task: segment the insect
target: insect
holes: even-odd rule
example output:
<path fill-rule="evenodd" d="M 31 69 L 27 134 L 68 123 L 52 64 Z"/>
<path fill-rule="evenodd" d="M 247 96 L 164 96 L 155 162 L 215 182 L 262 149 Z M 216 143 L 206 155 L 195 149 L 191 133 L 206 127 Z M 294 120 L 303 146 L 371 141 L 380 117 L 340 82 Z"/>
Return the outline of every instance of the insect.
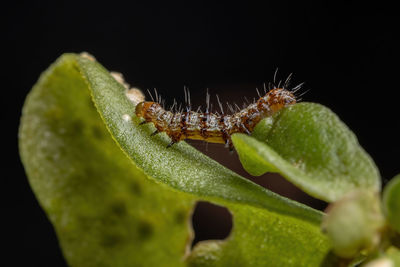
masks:
<path fill-rule="evenodd" d="M 228 103 L 228 107 L 233 114 L 225 114 L 222 105 L 217 95 L 218 103 L 222 113 L 213 113 L 210 108 L 210 96 L 207 91 L 206 100 L 206 109 L 204 113 L 199 110 L 195 111 L 192 110 L 190 99 L 190 94 L 185 88 L 185 102 L 188 104 L 184 112 L 181 108 L 176 108 L 176 101 L 168 111 L 163 108 L 163 103 L 156 92 L 156 101 L 144 101 L 137 104 L 135 112 L 138 117 L 145 118 L 140 124 L 153 122 L 157 130 L 151 134 L 152 136 L 163 131 L 172 139 L 167 148 L 182 140 L 188 139 L 201 140 L 212 143 L 223 143 L 233 151 L 233 144 L 231 138 L 232 134 L 237 133 L 244 133 L 251 134 L 256 124 L 266 117 L 270 116 L 285 107 L 296 103 L 296 97 L 294 94 L 301 88 L 302 84 L 299 85 L 290 90 L 287 89 L 291 75 L 284 82 L 283 86 L 270 84 L 268 93 L 264 85 L 265 96 L 261 96 L 257 90 L 258 94 L 260 98 L 242 109 L 235 105 L 235 109 Z"/>

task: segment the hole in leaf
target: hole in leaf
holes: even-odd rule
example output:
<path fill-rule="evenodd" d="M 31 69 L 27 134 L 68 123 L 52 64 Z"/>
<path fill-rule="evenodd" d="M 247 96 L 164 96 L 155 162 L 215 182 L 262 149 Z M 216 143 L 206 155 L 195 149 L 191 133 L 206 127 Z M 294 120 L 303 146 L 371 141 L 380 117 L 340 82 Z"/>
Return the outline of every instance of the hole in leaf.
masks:
<path fill-rule="evenodd" d="M 192 247 L 200 241 L 207 240 L 211 240 L 224 239 L 228 237 L 232 229 L 232 216 L 228 209 L 223 207 L 212 204 L 208 202 L 203 202 L 201 201 L 197 203 L 192 216 L 192 225 L 194 233 L 194 239 L 192 243 Z"/>

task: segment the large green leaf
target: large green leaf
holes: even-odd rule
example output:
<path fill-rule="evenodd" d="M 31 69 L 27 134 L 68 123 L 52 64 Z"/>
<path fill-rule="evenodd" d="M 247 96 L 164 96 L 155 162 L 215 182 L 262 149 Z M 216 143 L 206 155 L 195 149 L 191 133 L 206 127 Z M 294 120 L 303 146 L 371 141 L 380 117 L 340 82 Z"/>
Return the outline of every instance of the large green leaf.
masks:
<path fill-rule="evenodd" d="M 337 200 L 347 193 L 356 189 L 365 189 L 375 191 L 380 191 L 380 175 L 374 163 L 368 155 L 360 146 L 355 136 L 338 117 L 327 108 L 317 104 L 309 103 L 300 103 L 284 109 L 270 118 L 265 119 L 257 125 L 252 135 L 237 134 L 233 136 L 234 145 L 246 170 L 253 175 L 260 175 L 266 172 L 279 172 L 291 182 L 307 193 L 315 197 L 329 202 Z"/>
<path fill-rule="evenodd" d="M 385 186 L 383 196 L 383 209 L 388 221 L 393 228 L 400 234 L 400 175 L 397 175 Z"/>
<path fill-rule="evenodd" d="M 20 130 L 20 146 L 21 156 L 33 189 L 55 228 L 65 256 L 70 264 L 76 266 L 177 266 L 181 265 L 232 266 L 239 262 L 243 266 L 314 266 L 331 262 L 329 241 L 318 231 L 322 213 L 277 195 L 241 177 L 210 159 L 183 142 L 167 149 L 168 137 L 164 134 L 154 137 L 148 136 L 154 129 L 152 125 L 137 126 L 138 119 L 134 115 L 134 104 L 126 96 L 126 90 L 99 64 L 89 59 L 72 54 L 63 56 L 44 73 L 26 100 Z M 230 237 L 223 241 L 210 241 L 197 245 L 192 253 L 186 250 L 191 238 L 190 223 L 187 218 L 196 200 L 204 200 L 228 207 L 233 214 L 234 226 Z"/>
<path fill-rule="evenodd" d="M 20 132 L 20 146 L 21 156 L 32 187 L 54 226 L 67 262 L 73 266 L 136 266 L 141 265 L 158 266 L 161 261 L 166 266 L 179 266 L 186 247 L 190 243 L 187 219 L 190 215 L 193 200 L 187 195 L 171 191 L 146 178 L 142 171 L 138 170 L 122 152 L 112 139 L 93 105 L 86 85 L 78 71 L 75 56 L 65 56 L 58 61 L 43 75 L 28 97 L 24 106 Z M 169 244 L 161 249 L 161 244 Z"/>

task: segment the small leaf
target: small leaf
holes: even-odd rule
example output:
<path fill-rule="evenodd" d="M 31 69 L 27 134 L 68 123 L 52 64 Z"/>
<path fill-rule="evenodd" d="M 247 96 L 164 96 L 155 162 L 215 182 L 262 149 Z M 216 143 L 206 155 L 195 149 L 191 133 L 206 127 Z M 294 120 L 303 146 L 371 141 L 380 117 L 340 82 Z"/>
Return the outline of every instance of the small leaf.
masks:
<path fill-rule="evenodd" d="M 337 200 L 347 193 L 356 189 L 366 189 L 374 191 L 380 191 L 380 175 L 374 163 L 368 155 L 360 146 L 354 134 L 327 108 L 317 104 L 309 103 L 300 103 L 284 109 L 270 118 L 265 119 L 257 125 L 251 137 L 243 134 L 237 134 L 233 136 L 233 141 L 243 166 L 251 175 L 260 175 L 266 172 L 278 172 L 291 182 L 307 193 L 314 197 L 330 202 Z"/>
<path fill-rule="evenodd" d="M 388 221 L 393 228 L 400 234 L 400 175 L 397 175 L 385 186 L 383 194 L 383 209 Z"/>
<path fill-rule="evenodd" d="M 361 253 L 369 253 L 375 249 L 381 240 L 381 232 L 384 226 L 385 222 L 380 208 L 381 204 L 377 194 L 369 191 L 355 191 L 348 194 L 340 200 L 330 205 L 328 208 L 322 224 L 322 229 L 328 236 L 332 242 L 333 251 L 339 256 L 345 258 L 353 258 Z"/>
<path fill-rule="evenodd" d="M 331 245 L 319 229 L 322 213 L 273 193 L 243 178 L 215 162 L 182 141 L 167 150 L 166 146 L 170 140 L 165 134 L 149 137 L 154 128 L 151 124 L 140 126 L 134 114 L 135 106 L 126 96 L 126 89 L 120 84 L 98 63 L 77 55 L 69 54 L 63 56 L 44 73 L 28 97 L 24 106 L 20 129 L 20 153 L 33 189 L 55 228 L 65 256 L 72 266 L 172 266 L 195 265 L 199 262 L 206 262 L 205 266 L 232 266 L 239 262 L 246 266 L 264 266 L 270 263 L 281 266 L 319 266 L 329 252 Z M 188 218 L 196 200 L 204 200 L 228 207 L 233 214 L 234 226 L 229 239 L 221 241 L 208 241 L 208 249 L 200 243 L 190 252 L 191 233 Z"/>

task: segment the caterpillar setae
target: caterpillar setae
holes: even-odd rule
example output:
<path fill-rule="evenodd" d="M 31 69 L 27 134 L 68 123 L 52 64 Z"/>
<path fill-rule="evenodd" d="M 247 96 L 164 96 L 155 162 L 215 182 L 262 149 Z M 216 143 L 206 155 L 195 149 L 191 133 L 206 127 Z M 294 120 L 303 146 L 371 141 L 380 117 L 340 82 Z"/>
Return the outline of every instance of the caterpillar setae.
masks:
<path fill-rule="evenodd" d="M 231 135 L 235 133 L 244 133 L 251 134 L 256 124 L 266 117 L 270 116 L 285 107 L 296 103 L 296 97 L 294 94 L 301 88 L 302 84 L 299 85 L 290 90 L 287 87 L 290 79 L 290 75 L 282 87 L 279 85 L 270 85 L 268 93 L 264 85 L 265 96 L 261 96 L 258 92 L 260 98 L 241 110 L 236 104 L 236 111 L 232 106 L 228 104 L 228 108 L 234 113 L 229 115 L 224 113 L 222 105 L 217 95 L 217 99 L 222 113 L 213 113 L 210 109 L 210 96 L 207 91 L 206 100 L 206 109 L 204 113 L 199 110 L 192 111 L 189 92 L 185 89 L 185 101 L 187 104 L 185 111 L 176 107 L 176 101 L 169 110 L 165 110 L 160 97 L 156 94 L 156 101 L 144 101 L 137 104 L 135 112 L 138 117 L 145 118 L 141 124 L 153 122 L 157 130 L 151 134 L 152 136 L 163 131 L 172 139 L 167 148 L 178 142 L 186 139 L 203 140 L 207 142 L 224 144 L 232 150 L 233 146 L 231 139 Z"/>

